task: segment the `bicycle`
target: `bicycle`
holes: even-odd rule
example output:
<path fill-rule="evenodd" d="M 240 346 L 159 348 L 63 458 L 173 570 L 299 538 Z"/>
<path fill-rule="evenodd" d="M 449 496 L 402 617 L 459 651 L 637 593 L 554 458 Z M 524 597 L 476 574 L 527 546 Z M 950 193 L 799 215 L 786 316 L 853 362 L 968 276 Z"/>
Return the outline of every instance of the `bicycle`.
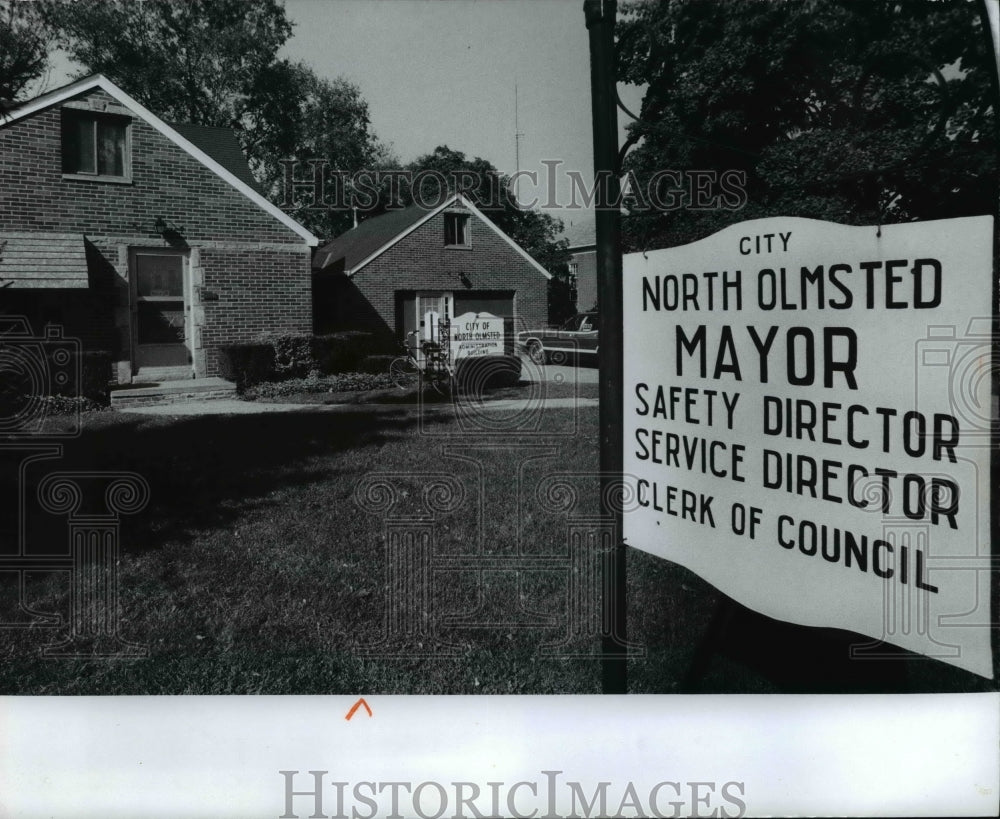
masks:
<path fill-rule="evenodd" d="M 445 396 L 451 393 L 454 379 L 454 373 L 439 343 L 427 340 L 420 342 L 420 348 L 423 354 L 423 367 L 414 354 L 412 346 L 405 343 L 413 336 L 418 336 L 420 331 L 412 331 L 406 335 L 403 347 L 406 354 L 393 360 L 389 367 L 389 375 L 394 385 L 402 390 L 416 385 L 421 379 L 432 387 L 438 394 Z"/>

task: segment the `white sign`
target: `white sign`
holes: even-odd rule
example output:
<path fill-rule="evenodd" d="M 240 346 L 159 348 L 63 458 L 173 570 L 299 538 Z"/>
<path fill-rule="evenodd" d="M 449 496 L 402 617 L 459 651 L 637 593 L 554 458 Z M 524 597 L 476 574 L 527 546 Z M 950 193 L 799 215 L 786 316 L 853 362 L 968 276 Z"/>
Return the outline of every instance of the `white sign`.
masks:
<path fill-rule="evenodd" d="M 763 614 L 805 625 L 847 628 L 991 678 L 989 493 L 992 217 L 975 217 L 880 227 L 852 227 L 795 217 L 743 222 L 690 245 L 624 257 L 624 470 L 634 493 L 623 523 L 626 543 L 688 567 L 729 596 Z"/>
<path fill-rule="evenodd" d="M 451 325 L 451 339 L 452 359 L 456 361 L 461 358 L 490 355 L 502 355 L 504 351 L 504 319 L 485 312 L 480 313 L 468 312 L 453 319 Z"/>

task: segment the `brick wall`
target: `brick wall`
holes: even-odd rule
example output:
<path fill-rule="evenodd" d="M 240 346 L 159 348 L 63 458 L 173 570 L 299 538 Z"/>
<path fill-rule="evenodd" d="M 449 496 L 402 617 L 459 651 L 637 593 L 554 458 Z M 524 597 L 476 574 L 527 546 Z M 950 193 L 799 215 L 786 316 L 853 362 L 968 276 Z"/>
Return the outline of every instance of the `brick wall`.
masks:
<path fill-rule="evenodd" d="M 582 249 L 572 252 L 572 261 L 578 263 L 577 276 L 577 309 L 581 312 L 586 312 L 595 308 L 597 303 L 597 274 L 596 249 Z"/>
<path fill-rule="evenodd" d="M 204 316 L 199 346 L 206 350 L 206 371 L 209 376 L 218 374 L 218 349 L 220 345 L 249 342 L 269 334 L 312 333 L 310 254 L 301 252 L 297 257 L 275 250 L 232 251 L 220 249 L 204 249 L 199 253 L 203 278 L 202 305 Z M 302 275 L 289 275 L 291 266 L 297 266 Z"/>
<path fill-rule="evenodd" d="M 452 291 L 457 295 L 464 291 L 515 291 L 515 318 L 520 326 L 545 326 L 547 319 L 547 279 L 489 227 L 474 216 L 470 217 L 471 248 L 444 247 L 444 213 L 440 213 L 356 273 L 351 279 L 359 294 L 367 300 L 370 310 L 358 310 L 356 324 L 378 329 L 378 320 L 391 327 L 396 326 L 396 294 L 400 291 Z M 470 284 L 463 284 L 462 273 Z"/>
<path fill-rule="evenodd" d="M 145 122 L 133 116 L 131 130 L 132 183 L 103 182 L 62 177 L 61 108 L 55 106 L 0 128 L 0 223 L 6 229 L 70 232 L 98 235 L 145 235 L 153 241 L 161 238 L 153 223 L 160 216 L 189 242 L 201 240 L 233 240 L 299 243 L 303 240 Z M 101 90 L 75 98 L 75 103 L 107 104 L 112 111 L 124 110 Z"/>
<path fill-rule="evenodd" d="M 248 341 L 266 332 L 310 332 L 312 323 L 310 253 L 303 239 L 144 121 L 132 115 L 130 128 L 131 182 L 89 180 L 63 177 L 60 105 L 0 127 L 0 229 L 80 233 L 86 236 L 92 291 L 108 301 L 111 327 L 87 333 L 89 343 L 100 337 L 122 357 L 117 368 L 119 381 L 131 378 L 128 354 L 131 335 L 128 280 L 128 248 L 169 247 L 188 249 L 196 286 L 192 306 L 200 320 L 195 340 L 198 375 L 215 375 L 218 345 Z M 74 98 L 69 104 L 116 113 L 130 113 L 99 89 Z M 160 233 L 154 222 L 163 218 L 172 232 Z M 212 300 L 199 300 L 204 291 L 214 295 Z"/>

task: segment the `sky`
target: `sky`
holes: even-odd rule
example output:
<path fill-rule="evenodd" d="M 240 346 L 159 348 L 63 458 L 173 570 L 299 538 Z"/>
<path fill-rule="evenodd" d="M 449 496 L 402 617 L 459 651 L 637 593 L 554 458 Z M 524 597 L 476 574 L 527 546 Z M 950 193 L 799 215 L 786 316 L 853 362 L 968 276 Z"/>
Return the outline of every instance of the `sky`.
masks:
<path fill-rule="evenodd" d="M 548 195 L 546 161 L 559 161 L 556 190 L 562 205 L 571 197 L 567 171 L 577 171 L 590 186 L 593 177 L 589 47 L 582 0 L 285 0 L 286 13 L 295 27 L 280 56 L 307 62 L 323 78 L 345 77 L 357 85 L 368 104 L 374 132 L 404 164 L 443 145 L 485 159 L 507 174 L 515 172 L 515 88 L 516 84 L 521 170 L 538 172 L 539 186 L 523 176 L 520 191 L 523 202 L 537 196 L 543 204 Z M 56 54 L 49 85 L 59 85 L 75 67 Z M 593 215 L 560 209 L 553 212 L 567 223 L 588 224 Z M 622 99 L 629 108 L 637 111 L 642 95 L 637 88 L 621 87 Z M 620 114 L 621 129 L 629 118 Z"/>
<path fill-rule="evenodd" d="M 515 172 L 515 84 L 520 141 L 520 168 L 539 173 L 539 188 L 523 177 L 520 194 L 524 201 L 536 193 L 544 200 L 546 171 L 543 160 L 561 160 L 557 181 L 560 199 L 567 200 L 571 189 L 564 170 L 578 171 L 589 184 L 593 177 L 589 47 L 582 0 L 286 0 L 286 11 L 296 28 L 282 55 L 308 62 L 322 77 L 342 76 L 357 84 L 368 103 L 374 132 L 406 163 L 442 145 L 488 160 L 505 173 Z M 623 99 L 630 108 L 638 106 L 640 95 L 636 89 L 624 88 Z M 558 213 L 566 222 L 574 219 L 573 213 Z"/>

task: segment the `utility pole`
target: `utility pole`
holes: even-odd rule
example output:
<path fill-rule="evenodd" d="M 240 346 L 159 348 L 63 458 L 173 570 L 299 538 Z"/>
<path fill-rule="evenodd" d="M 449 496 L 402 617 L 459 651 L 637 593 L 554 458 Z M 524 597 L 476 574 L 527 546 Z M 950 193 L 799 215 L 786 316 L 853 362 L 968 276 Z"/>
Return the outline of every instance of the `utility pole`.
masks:
<path fill-rule="evenodd" d="M 596 234 L 598 301 L 600 320 L 599 373 L 599 394 L 600 456 L 602 515 L 613 521 L 604 559 L 602 661 L 602 691 L 606 694 L 627 694 L 626 554 L 622 536 L 622 511 L 615 499 L 621 497 L 623 465 L 623 302 L 619 199 L 617 98 L 614 33 L 617 8 L 616 0 L 584 0 L 585 20 L 589 33 L 596 203 Z"/>

